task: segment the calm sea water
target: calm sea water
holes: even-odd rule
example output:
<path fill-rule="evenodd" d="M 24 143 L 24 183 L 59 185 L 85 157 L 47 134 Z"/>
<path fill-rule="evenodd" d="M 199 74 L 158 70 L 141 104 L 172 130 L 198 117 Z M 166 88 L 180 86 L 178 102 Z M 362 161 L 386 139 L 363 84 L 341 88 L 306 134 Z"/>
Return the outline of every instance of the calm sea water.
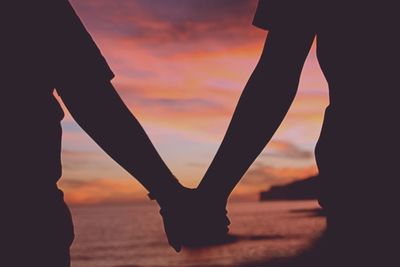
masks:
<path fill-rule="evenodd" d="M 238 241 L 228 244 L 198 249 L 185 249 L 178 254 L 168 247 L 162 228 L 162 222 L 158 214 L 157 206 L 152 203 L 114 206 L 75 207 L 71 208 L 74 218 L 76 237 L 72 250 L 72 267 L 118 267 L 151 266 L 157 267 L 170 266 L 240 266 L 245 264 L 262 260 L 267 261 L 274 258 L 292 256 L 307 248 L 321 233 L 326 225 L 324 217 L 314 216 L 312 210 L 318 207 L 317 203 L 313 201 L 293 201 L 291 202 L 234 202 L 229 204 L 229 215 L 232 221 L 231 233 L 238 237 Z"/>

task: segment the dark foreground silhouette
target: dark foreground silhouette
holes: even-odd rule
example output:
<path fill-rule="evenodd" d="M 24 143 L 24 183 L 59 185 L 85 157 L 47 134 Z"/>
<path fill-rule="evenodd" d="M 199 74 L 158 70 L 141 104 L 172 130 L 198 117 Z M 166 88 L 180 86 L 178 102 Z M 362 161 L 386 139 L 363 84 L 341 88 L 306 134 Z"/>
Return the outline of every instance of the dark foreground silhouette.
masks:
<path fill-rule="evenodd" d="M 183 201 L 181 197 L 187 191 L 177 181 L 162 160 L 139 123 L 121 100 L 110 81 L 114 76 L 101 53 L 67 0 L 45 0 L 43 1 L 5 1 L 2 5 L 1 28 L 1 63 L 2 67 L 1 112 L 1 200 L 0 241 L 2 266 L 50 266 L 54 267 L 69 266 L 69 248 L 74 237 L 71 215 L 63 199 L 63 194 L 57 187 L 57 182 L 61 176 L 61 162 L 60 157 L 62 132 L 60 122 L 64 115 L 54 95 L 54 88 L 78 124 L 119 164 L 138 179 L 157 201 L 162 208 L 170 243 L 177 251 L 181 247 L 175 232 L 177 228 L 168 222 L 169 218 L 179 221 L 175 211 Z"/>
<path fill-rule="evenodd" d="M 398 241 L 397 209 L 399 201 L 396 183 L 399 142 L 398 126 L 399 102 L 396 89 L 398 82 L 396 71 L 399 57 L 396 23 L 393 6 L 385 1 L 380 4 L 362 1 L 284 1 L 260 0 L 254 22 L 256 26 L 269 31 L 261 57 L 242 94 L 225 137 L 214 159 L 197 190 L 213 203 L 225 203 L 233 189 L 272 137 L 284 118 L 296 94 L 303 65 L 315 39 L 318 59 L 329 86 L 329 105 L 326 110 L 321 134 L 315 151 L 319 172 L 319 201 L 326 211 L 328 224 L 323 247 L 324 266 L 362 266 L 367 263 L 382 267 L 396 259 L 392 244 Z"/>

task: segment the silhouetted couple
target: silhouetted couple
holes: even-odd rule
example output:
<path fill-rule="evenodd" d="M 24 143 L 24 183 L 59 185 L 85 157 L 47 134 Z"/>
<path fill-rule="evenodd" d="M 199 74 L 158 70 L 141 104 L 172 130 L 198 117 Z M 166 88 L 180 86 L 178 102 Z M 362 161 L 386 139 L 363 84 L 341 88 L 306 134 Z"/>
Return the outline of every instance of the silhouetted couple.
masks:
<path fill-rule="evenodd" d="M 261 57 L 243 92 L 223 142 L 204 178 L 197 189 L 187 189 L 180 185 L 157 152 L 141 126 L 122 101 L 110 81 L 114 75 L 90 36 L 67 0 L 45 0 L 41 1 L 8 2 L 2 5 L 1 40 L 2 89 L 1 132 L 2 170 L 1 185 L 1 257 L 6 266 L 69 266 L 69 248 L 73 239 L 73 228 L 70 213 L 56 184 L 61 176 L 61 121 L 63 113 L 53 94 L 54 87 L 73 117 L 98 145 L 143 185 L 160 206 L 165 228 L 170 243 L 178 252 L 182 245 L 205 244 L 223 239 L 227 235 L 229 222 L 226 213 L 227 199 L 238 182 L 271 138 L 285 116 L 295 96 L 303 64 L 316 36 L 318 58 L 330 88 L 330 104 L 326 111 L 322 133 L 316 149 L 316 156 L 321 178 L 321 203 L 328 211 L 328 249 L 326 265 L 355 266 L 349 263 L 383 261 L 390 256 L 393 248 L 388 244 L 398 236 L 393 234 L 398 210 L 395 181 L 399 176 L 397 170 L 398 136 L 398 82 L 392 66 L 398 59 L 398 30 L 394 25 L 396 15 L 390 8 L 359 1 L 320 1 L 312 0 L 296 1 L 260 0 L 254 24 L 269 31 Z"/>

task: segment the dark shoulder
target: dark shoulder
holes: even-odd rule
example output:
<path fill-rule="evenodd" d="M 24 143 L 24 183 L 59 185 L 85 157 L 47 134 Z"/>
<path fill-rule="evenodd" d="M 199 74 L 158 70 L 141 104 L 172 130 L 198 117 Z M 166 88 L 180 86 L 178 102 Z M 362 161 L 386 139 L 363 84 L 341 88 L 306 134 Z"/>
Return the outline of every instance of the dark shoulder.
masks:
<path fill-rule="evenodd" d="M 71 8 L 69 1 L 65 0 L 37 0 L 33 1 L 24 1 L 23 5 L 18 1 L 12 2 L 14 1 L 7 1 L 5 7 L 2 3 L 2 7 L 9 12 L 7 13 L 25 20 L 31 20 L 32 22 L 39 21 L 44 21 L 57 18 L 61 13 Z M 13 4 L 8 4 L 10 2 Z"/>

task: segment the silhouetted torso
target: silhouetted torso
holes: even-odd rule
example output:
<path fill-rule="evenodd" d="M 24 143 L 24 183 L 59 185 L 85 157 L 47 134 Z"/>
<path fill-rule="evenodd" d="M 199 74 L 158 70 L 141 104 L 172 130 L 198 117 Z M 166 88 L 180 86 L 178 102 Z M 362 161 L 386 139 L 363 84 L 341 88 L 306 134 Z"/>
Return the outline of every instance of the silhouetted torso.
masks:
<path fill-rule="evenodd" d="M 361 256 L 367 260 L 377 259 L 382 260 L 390 255 L 388 245 L 392 237 L 398 236 L 395 210 L 398 210 L 397 167 L 397 156 L 399 145 L 398 117 L 399 109 L 397 70 L 398 60 L 398 30 L 394 12 L 395 7 L 385 1 L 379 4 L 375 1 L 322 1 L 312 0 L 294 1 L 260 0 L 254 24 L 267 30 L 284 30 L 287 26 L 295 29 L 306 28 L 316 33 L 318 59 L 329 86 L 329 97 L 330 103 L 326 111 L 321 135 L 316 148 L 316 157 L 321 179 L 322 189 L 321 201 L 329 212 L 328 221 L 338 241 L 334 244 L 350 254 L 360 253 L 354 257 L 355 261 L 361 261 Z"/>
<path fill-rule="evenodd" d="M 351 206 L 361 208 L 359 204 L 366 206 L 366 200 L 376 199 L 374 196 L 384 196 L 388 193 L 387 180 L 393 173 L 393 159 L 388 147 L 398 144 L 394 134 L 397 128 L 393 123 L 396 119 L 398 112 L 392 109 L 396 106 L 396 98 L 393 86 L 395 83 L 390 73 L 390 56 L 394 55 L 391 46 L 391 41 L 381 37 L 390 32 L 390 24 L 386 23 L 384 18 L 385 14 L 375 5 L 367 3 L 360 4 L 356 1 L 352 3 L 333 3 L 321 6 L 320 23 L 317 32 L 317 52 L 320 64 L 329 85 L 330 104 L 326 111 L 323 128 L 316 152 L 318 166 L 322 175 L 328 177 L 325 191 L 327 196 L 328 205 Z M 342 194 L 343 203 L 339 203 L 338 198 Z M 354 197 L 360 197 L 361 203 Z"/>
<path fill-rule="evenodd" d="M 398 116 L 395 75 L 392 67 L 398 54 L 396 46 L 395 29 L 388 7 L 383 8 L 376 4 L 357 1 L 320 1 L 312 0 L 294 1 L 288 5 L 287 1 L 261 0 L 254 23 L 260 27 L 273 30 L 281 27 L 309 27 L 317 35 L 317 54 L 321 67 L 329 85 L 330 104 L 326 111 L 322 132 L 316 150 L 318 166 L 326 187 L 326 201 L 331 202 L 330 198 L 335 198 L 335 205 L 350 205 L 356 201 L 355 194 L 381 195 L 386 195 L 382 192 L 388 189 L 385 182 L 393 175 L 395 163 L 390 149 L 398 146 L 397 126 L 395 122 Z M 339 203 L 339 194 L 345 203 Z"/>
<path fill-rule="evenodd" d="M 9 14 L 8 23 L 1 25 L 4 29 L 2 39 L 2 66 L 5 70 L 3 74 L 6 82 L 3 86 L 2 95 L 3 103 L 6 107 L 3 122 L 3 144 L 2 154 L 6 160 L 6 177 L 2 177 L 3 183 L 20 183 L 40 188 L 42 184 L 54 184 L 61 176 L 60 152 L 61 146 L 61 136 L 60 121 L 63 117 L 63 112 L 53 94 L 54 87 L 60 90 L 75 90 L 79 98 L 79 90 L 86 90 L 79 86 L 83 80 L 92 77 L 109 80 L 114 76 L 96 46 L 67 1 L 63 0 L 55 1 L 27 1 L 23 4 L 8 4 L 4 10 Z"/>
<path fill-rule="evenodd" d="M 103 79 L 109 81 L 114 75 L 67 0 L 46 0 L 42 1 L 5 2 L 1 4 L 2 11 L 1 22 L 1 63 L 2 68 L 1 101 L 1 196 L 2 218 L 0 227 L 1 235 L 2 259 L 7 262 L 3 255 L 12 259 L 13 266 L 26 266 L 39 264 L 43 266 L 68 266 L 69 258 L 68 253 L 73 237 L 72 222 L 68 209 L 63 200 L 63 193 L 57 189 L 56 183 L 61 175 L 61 127 L 60 122 L 64 115 L 60 106 L 53 94 L 55 87 L 61 95 L 64 90 L 76 90 L 76 98 L 79 99 L 79 91 L 86 88 L 79 86 L 87 79 Z"/>

